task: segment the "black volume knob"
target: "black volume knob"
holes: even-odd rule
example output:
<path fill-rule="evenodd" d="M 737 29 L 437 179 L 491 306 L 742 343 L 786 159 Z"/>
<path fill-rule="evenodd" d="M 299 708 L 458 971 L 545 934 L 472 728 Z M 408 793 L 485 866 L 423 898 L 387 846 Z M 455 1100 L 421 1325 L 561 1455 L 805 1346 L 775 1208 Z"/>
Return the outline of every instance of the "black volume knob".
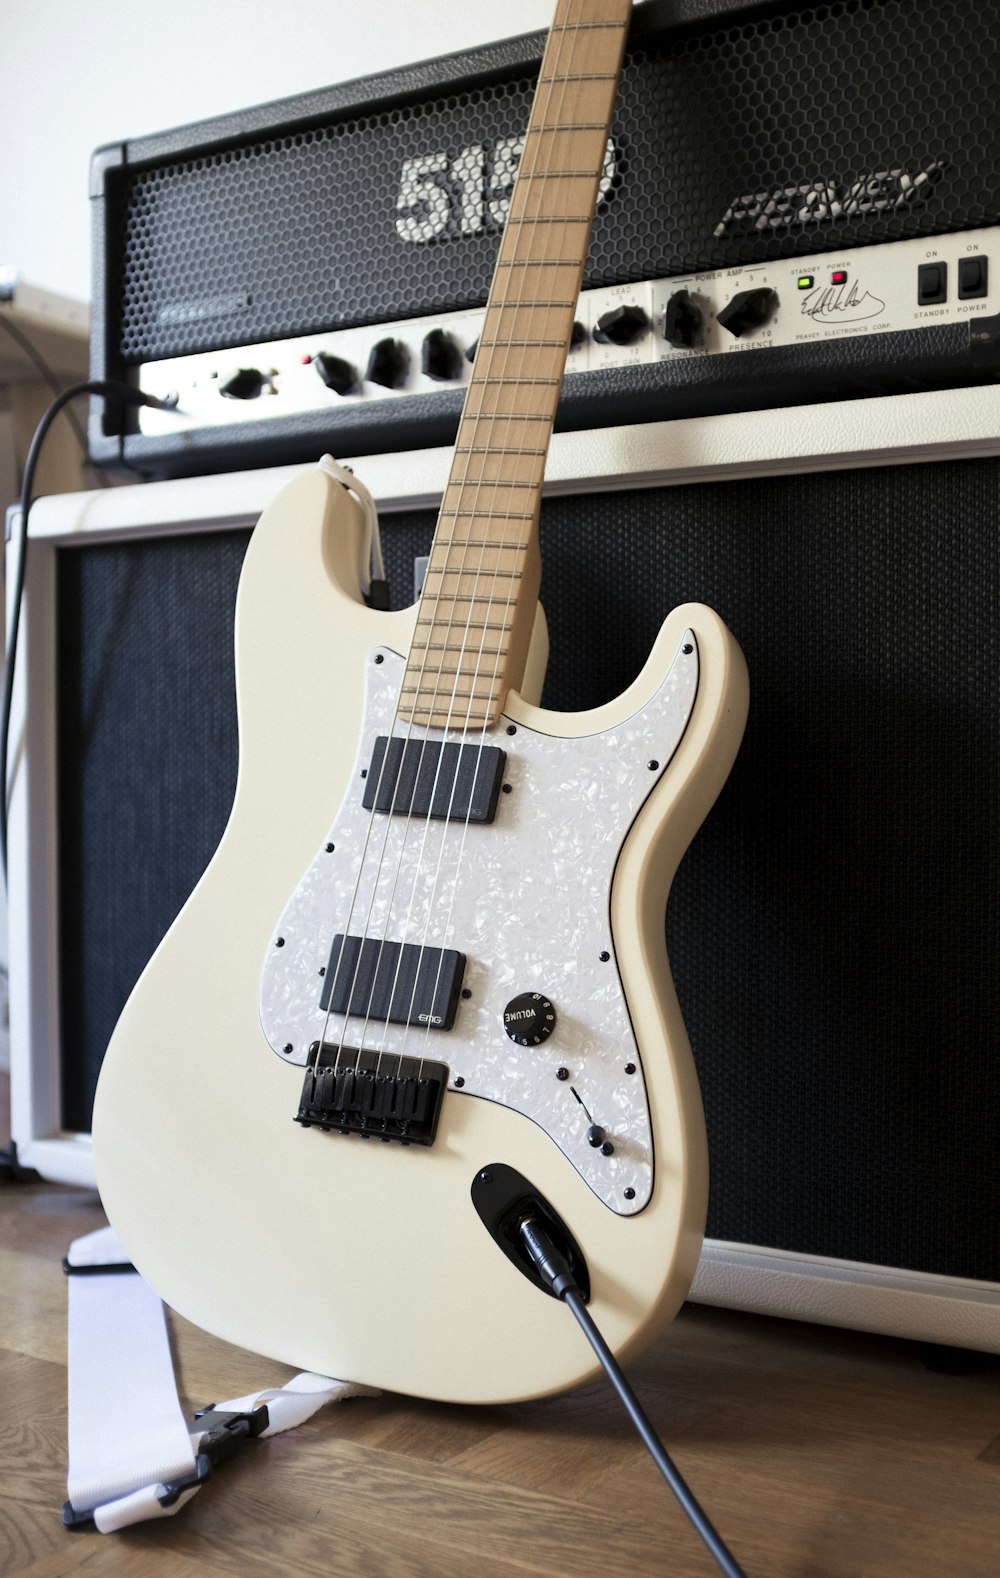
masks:
<path fill-rule="evenodd" d="M 449 381 L 459 377 L 462 369 L 462 352 L 453 337 L 441 328 L 434 328 L 427 334 L 422 344 L 421 361 L 421 371 L 427 376 L 437 381 Z"/>
<path fill-rule="evenodd" d="M 594 331 L 594 340 L 600 343 L 611 343 L 622 346 L 634 343 L 645 333 L 648 321 L 645 311 L 641 307 L 634 305 L 623 305 L 609 311 L 601 316 Z"/>
<path fill-rule="evenodd" d="M 760 287 L 737 293 L 717 315 L 717 322 L 735 337 L 740 337 L 749 330 L 760 326 L 769 319 L 778 303 L 777 293 L 773 288 Z"/>
<path fill-rule="evenodd" d="M 240 368 L 218 387 L 222 396 L 231 399 L 244 400 L 258 398 L 265 382 L 264 375 L 256 368 Z"/>
<path fill-rule="evenodd" d="M 664 337 L 668 343 L 677 348 L 689 348 L 694 345 L 703 322 L 703 313 L 688 290 L 682 289 L 671 294 L 666 307 L 664 325 Z"/>
<path fill-rule="evenodd" d="M 388 388 L 398 388 L 405 379 L 409 364 L 409 352 L 402 342 L 388 337 L 377 342 L 371 351 L 365 375 L 366 379 Z"/>
<path fill-rule="evenodd" d="M 505 1031 L 512 1041 L 521 1046 L 534 1046 L 546 1040 L 555 1028 L 556 1016 L 552 1003 L 544 996 L 536 992 L 527 992 L 518 995 L 507 1004 L 503 1014 L 503 1022 Z"/>
<path fill-rule="evenodd" d="M 348 362 L 342 358 L 327 352 L 320 352 L 313 359 L 313 363 L 324 385 L 340 396 L 347 395 L 357 384 L 358 378 L 357 370 Z"/>

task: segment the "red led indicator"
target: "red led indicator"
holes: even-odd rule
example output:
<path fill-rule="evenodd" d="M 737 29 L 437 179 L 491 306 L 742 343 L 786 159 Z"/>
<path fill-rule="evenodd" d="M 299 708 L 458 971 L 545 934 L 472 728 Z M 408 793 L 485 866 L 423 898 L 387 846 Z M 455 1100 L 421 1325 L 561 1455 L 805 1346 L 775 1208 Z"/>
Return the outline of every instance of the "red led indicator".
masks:
<path fill-rule="evenodd" d="M 846 271 L 834 271 L 831 276 L 831 281 L 833 285 L 841 285 L 847 282 L 848 276 Z"/>
<path fill-rule="evenodd" d="M 301 359 L 302 365 L 310 365 L 312 361 L 312 356 L 309 354 L 302 354 Z"/>

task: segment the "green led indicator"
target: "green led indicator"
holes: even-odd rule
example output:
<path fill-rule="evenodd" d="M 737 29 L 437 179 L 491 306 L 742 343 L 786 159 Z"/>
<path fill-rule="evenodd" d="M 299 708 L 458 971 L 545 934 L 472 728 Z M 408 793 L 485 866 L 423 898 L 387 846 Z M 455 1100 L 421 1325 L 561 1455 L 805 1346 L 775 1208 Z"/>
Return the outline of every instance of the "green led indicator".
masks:
<path fill-rule="evenodd" d="M 803 275 L 798 277 L 797 285 L 800 290 L 812 288 L 814 282 L 814 277 L 810 275 Z"/>

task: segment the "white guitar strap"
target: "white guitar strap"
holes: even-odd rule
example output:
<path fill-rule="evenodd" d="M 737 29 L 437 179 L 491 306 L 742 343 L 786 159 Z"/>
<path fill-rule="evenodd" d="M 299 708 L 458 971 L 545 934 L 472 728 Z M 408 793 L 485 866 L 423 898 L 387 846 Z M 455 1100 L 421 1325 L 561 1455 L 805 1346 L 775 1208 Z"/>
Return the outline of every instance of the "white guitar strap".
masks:
<path fill-rule="evenodd" d="M 326 1403 L 358 1395 L 379 1395 L 369 1387 L 305 1373 L 283 1385 L 210 1406 L 187 1424 L 179 1406 L 163 1304 L 129 1263 L 111 1227 L 75 1240 L 64 1263 L 69 1283 L 69 1435 L 68 1500 L 62 1512 L 66 1525 L 111 1532 L 147 1519 L 173 1516 L 197 1491 L 216 1465 L 246 1439 L 279 1433 L 301 1424 Z M 319 464 L 357 499 L 363 514 L 358 588 L 367 597 L 373 581 L 385 578 L 377 513 L 371 494 L 350 471 L 325 454 Z"/>
<path fill-rule="evenodd" d="M 105 1534 L 147 1519 L 172 1516 L 196 1494 L 215 1465 L 250 1437 L 275 1435 L 303 1423 L 325 1404 L 356 1395 L 379 1395 L 371 1388 L 307 1373 L 284 1384 L 210 1406 L 187 1423 L 179 1406 L 164 1308 L 158 1297 L 128 1262 L 111 1227 L 75 1240 L 64 1263 L 69 1291 L 68 1405 L 69 1421 L 68 1501 L 62 1514 L 69 1527 L 94 1526 Z"/>

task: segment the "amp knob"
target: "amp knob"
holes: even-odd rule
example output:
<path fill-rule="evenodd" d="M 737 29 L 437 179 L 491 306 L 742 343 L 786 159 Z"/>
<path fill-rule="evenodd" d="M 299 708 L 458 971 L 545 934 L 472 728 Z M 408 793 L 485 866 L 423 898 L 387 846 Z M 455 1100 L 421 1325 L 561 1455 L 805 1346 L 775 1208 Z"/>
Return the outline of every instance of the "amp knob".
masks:
<path fill-rule="evenodd" d="M 555 1028 L 556 1016 L 552 1003 L 542 994 L 535 992 L 527 992 L 518 995 L 507 1004 L 503 1013 L 504 1030 L 510 1039 L 520 1046 L 535 1046 L 546 1040 Z"/>
<path fill-rule="evenodd" d="M 622 346 L 630 345 L 642 337 L 646 330 L 648 322 L 647 315 L 641 307 L 634 305 L 623 305 L 610 310 L 599 318 L 594 333 L 594 340 L 600 343 L 610 343 Z"/>
<path fill-rule="evenodd" d="M 735 337 L 741 337 L 744 333 L 765 323 L 771 316 L 778 303 L 778 294 L 773 288 L 759 287 L 746 291 L 737 293 L 717 315 L 718 323 Z"/>
<path fill-rule="evenodd" d="M 455 380 L 459 377 L 462 369 L 462 352 L 453 337 L 441 328 L 434 328 L 426 336 L 422 344 L 421 361 L 421 370 L 423 374 L 437 381 Z"/>
<path fill-rule="evenodd" d="M 356 369 L 344 359 L 327 352 L 320 352 L 313 359 L 313 364 L 324 385 L 340 396 L 346 395 L 357 385 L 358 377 Z"/>
<path fill-rule="evenodd" d="M 264 374 L 257 369 L 251 368 L 240 368 L 219 386 L 219 393 L 224 397 L 229 399 L 244 400 L 258 398 L 266 381 Z"/>
<path fill-rule="evenodd" d="M 404 343 L 390 338 L 386 338 L 377 342 L 373 347 L 369 357 L 365 375 L 367 380 L 389 388 L 397 388 L 404 382 L 409 365 L 409 353 Z"/>
<path fill-rule="evenodd" d="M 677 348 L 691 348 L 695 343 L 703 323 L 703 312 L 687 289 L 681 289 L 672 294 L 667 303 L 664 322 L 664 337 L 669 344 Z"/>

